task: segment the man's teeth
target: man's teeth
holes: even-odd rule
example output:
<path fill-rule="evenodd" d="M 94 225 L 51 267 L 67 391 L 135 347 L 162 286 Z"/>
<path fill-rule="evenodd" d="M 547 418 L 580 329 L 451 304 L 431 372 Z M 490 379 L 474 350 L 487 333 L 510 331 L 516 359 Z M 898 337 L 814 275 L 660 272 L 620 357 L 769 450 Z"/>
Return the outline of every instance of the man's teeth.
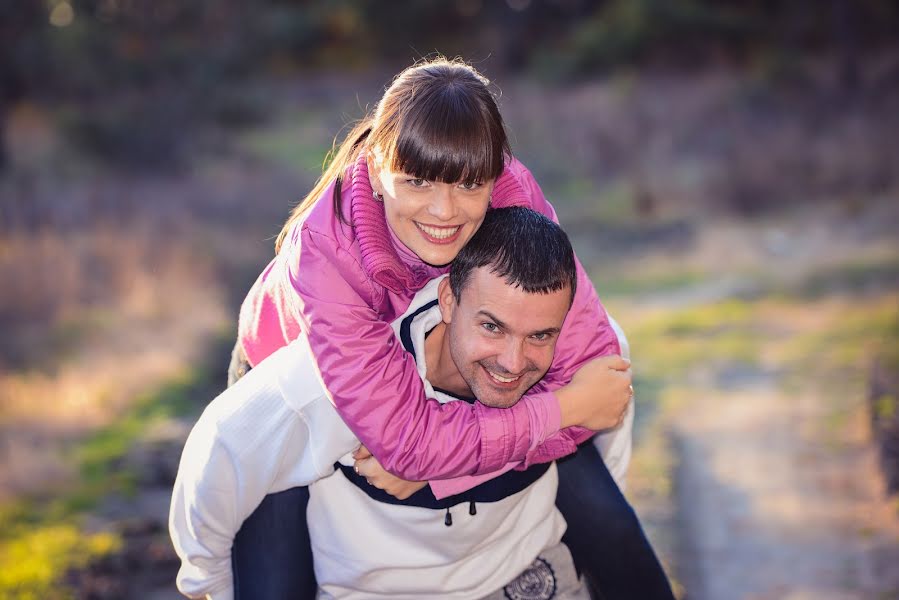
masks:
<path fill-rule="evenodd" d="M 417 224 L 419 228 L 430 236 L 437 239 L 446 239 L 454 235 L 459 230 L 459 226 L 448 228 L 438 228 L 418 223 Z"/>
<path fill-rule="evenodd" d="M 488 370 L 488 372 L 492 378 L 501 383 L 509 383 L 517 380 L 520 376 L 509 378 L 502 377 Z"/>

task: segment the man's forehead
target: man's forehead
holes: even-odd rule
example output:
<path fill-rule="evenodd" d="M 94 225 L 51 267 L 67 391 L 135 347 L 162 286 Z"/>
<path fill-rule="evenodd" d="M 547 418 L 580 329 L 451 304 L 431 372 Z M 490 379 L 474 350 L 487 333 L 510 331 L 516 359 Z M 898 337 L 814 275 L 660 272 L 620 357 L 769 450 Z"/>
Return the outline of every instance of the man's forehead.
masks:
<path fill-rule="evenodd" d="M 467 310 L 497 319 L 520 329 L 536 331 L 559 327 L 568 311 L 569 299 L 569 290 L 565 289 L 547 293 L 529 293 L 491 271 L 489 267 L 482 267 L 472 271 L 470 278 L 463 290 L 460 302 Z"/>

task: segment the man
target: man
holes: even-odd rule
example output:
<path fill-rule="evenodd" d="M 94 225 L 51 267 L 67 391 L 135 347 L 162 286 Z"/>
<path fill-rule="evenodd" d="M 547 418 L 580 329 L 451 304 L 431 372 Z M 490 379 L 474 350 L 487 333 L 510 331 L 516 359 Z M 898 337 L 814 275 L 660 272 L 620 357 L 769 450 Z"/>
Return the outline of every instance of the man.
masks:
<path fill-rule="evenodd" d="M 484 597 L 517 579 L 542 554 L 556 566 L 538 576 L 552 576 L 552 588 L 567 585 L 572 598 L 580 593 L 568 553 L 558 544 L 566 525 L 554 505 L 557 482 L 554 465 L 542 465 L 502 475 L 458 497 L 438 501 L 426 487 L 403 505 L 367 484 L 346 456 L 340 473 L 331 476 L 333 461 L 359 444 L 334 412 L 317 380 L 306 349 L 296 343 L 260 365 L 211 404 L 187 441 L 173 499 L 170 527 L 175 545 L 183 561 L 178 588 L 190 595 L 230 596 L 230 544 L 239 526 L 266 495 L 322 479 L 310 487 L 309 519 L 318 578 L 324 593 L 342 597 Z M 408 350 L 416 352 L 420 374 L 442 400 L 474 394 L 491 406 L 510 406 L 542 378 L 551 363 L 555 340 L 569 307 L 575 280 L 571 250 L 558 227 L 536 214 L 521 208 L 496 211 L 482 226 L 485 241 L 500 239 L 503 231 L 550 233 L 553 259 L 525 260 L 496 246 L 479 255 L 476 246 L 456 260 L 450 278 L 429 285 L 394 327 Z M 360 461 L 361 471 L 374 475 L 372 462 Z M 570 573 L 566 582 L 554 579 L 555 574 Z M 629 428 L 620 435 L 629 449 Z M 439 302 L 431 300 L 437 287 Z"/>
<path fill-rule="evenodd" d="M 512 471 L 450 499 L 438 501 L 425 488 L 400 504 L 374 490 L 360 477 L 370 472 L 364 465 L 358 478 L 345 468 L 343 474 L 312 483 L 307 513 L 318 582 L 325 597 L 352 598 L 482 598 L 509 586 L 538 559 L 528 576 L 559 597 L 584 597 L 566 550 L 558 546 L 566 525 L 555 504 L 558 481 L 555 464 L 543 464 L 521 471 Z M 439 400 L 467 399 L 502 408 L 514 405 L 528 389 L 538 384 L 552 363 L 555 345 L 573 296 L 576 277 L 573 255 L 560 229 L 530 211 L 515 209 L 492 214 L 476 250 L 458 256 L 449 277 L 439 282 L 437 298 L 403 318 L 398 324 L 400 339 L 417 360 L 419 373 Z M 524 260 L 522 244 L 542 249 L 542 256 Z M 503 238 L 500 231 L 514 231 L 528 240 Z"/>

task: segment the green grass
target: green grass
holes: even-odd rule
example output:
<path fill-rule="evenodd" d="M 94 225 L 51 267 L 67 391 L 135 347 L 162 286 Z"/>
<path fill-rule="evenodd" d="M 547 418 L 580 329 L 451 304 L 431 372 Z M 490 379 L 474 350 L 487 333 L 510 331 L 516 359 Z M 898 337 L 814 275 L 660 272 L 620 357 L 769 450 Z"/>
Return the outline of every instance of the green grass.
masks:
<path fill-rule="evenodd" d="M 586 219 L 608 227 L 616 224 L 632 226 L 640 226 L 642 221 L 636 210 L 638 191 L 633 181 L 627 178 L 621 178 L 599 185 L 594 181 L 575 172 L 569 173 L 557 173 L 544 188 L 545 195 L 563 214 L 572 213 L 577 215 L 577 219 Z"/>
<path fill-rule="evenodd" d="M 800 296 L 804 298 L 818 298 L 837 290 L 847 290 L 856 292 L 868 287 L 876 286 L 895 289 L 899 286 L 899 260 L 882 260 L 867 262 L 853 262 L 821 270 L 810 275 L 801 285 L 799 289 Z"/>
<path fill-rule="evenodd" d="M 74 597 L 72 593 L 59 585 L 59 578 L 69 569 L 83 567 L 96 559 L 119 549 L 121 541 L 116 535 L 109 533 L 84 535 L 74 523 L 57 523 L 26 532 L 3 544 L 0 555 L 0 600 L 65 599 Z"/>
<path fill-rule="evenodd" d="M 630 223 L 638 220 L 635 211 L 637 191 L 632 181 L 620 179 L 613 183 L 602 187 L 599 193 L 586 197 L 591 201 L 592 215 L 599 223 Z"/>
<path fill-rule="evenodd" d="M 756 364 L 759 358 L 764 337 L 760 330 L 751 303 L 737 300 L 721 302 L 682 309 L 645 319 L 630 330 L 628 334 L 633 352 L 635 367 L 639 370 L 644 370 L 647 376 L 669 381 L 681 377 L 690 367 L 698 364 L 723 363 L 737 363 Z"/>
<path fill-rule="evenodd" d="M 333 132 L 320 131 L 314 125 L 315 120 L 321 117 L 313 112 L 296 111 L 285 116 L 273 126 L 250 130 L 239 138 L 239 144 L 248 150 L 255 157 L 265 162 L 285 165 L 293 169 L 298 169 L 316 176 L 321 173 L 324 161 L 332 146 Z"/>
<path fill-rule="evenodd" d="M 126 415 L 76 445 L 72 450 L 71 456 L 80 474 L 77 485 L 53 497 L 12 502 L 0 507 L 0 600 L 63 599 L 74 597 L 61 582 L 67 571 L 83 567 L 97 558 L 117 550 L 122 543 L 115 532 L 86 533 L 82 531 L 83 517 L 105 497 L 112 494 L 129 495 L 136 493 L 137 473 L 125 466 L 124 459 L 129 451 L 153 425 L 174 417 L 195 412 L 197 396 L 210 399 L 211 373 L 207 368 L 186 370 L 155 391 L 140 397 Z"/>
<path fill-rule="evenodd" d="M 825 327 L 800 335 L 785 343 L 782 350 L 784 360 L 794 362 L 810 370 L 828 371 L 861 367 L 876 355 L 881 355 L 893 364 L 899 364 L 899 352 L 896 347 L 899 342 L 899 308 L 890 301 L 885 302 L 860 304 L 857 310 L 843 312 Z"/>
<path fill-rule="evenodd" d="M 607 275 L 603 269 L 595 269 L 591 275 L 591 279 L 595 282 L 596 289 L 600 291 L 603 298 L 616 298 L 624 296 L 635 296 L 673 292 L 707 281 L 709 276 L 695 270 L 673 271 L 651 274 L 645 274 Z"/>

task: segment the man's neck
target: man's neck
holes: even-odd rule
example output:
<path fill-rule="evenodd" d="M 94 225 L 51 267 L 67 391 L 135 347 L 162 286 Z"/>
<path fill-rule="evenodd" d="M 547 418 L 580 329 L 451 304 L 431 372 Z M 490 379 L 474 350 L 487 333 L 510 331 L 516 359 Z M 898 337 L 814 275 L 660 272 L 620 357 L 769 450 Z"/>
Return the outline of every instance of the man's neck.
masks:
<path fill-rule="evenodd" d="M 425 340 L 424 348 L 427 371 L 427 378 L 433 387 L 438 388 L 459 396 L 472 397 L 473 393 L 462 377 L 452 358 L 449 348 L 446 324 L 440 321 L 430 332 Z"/>

